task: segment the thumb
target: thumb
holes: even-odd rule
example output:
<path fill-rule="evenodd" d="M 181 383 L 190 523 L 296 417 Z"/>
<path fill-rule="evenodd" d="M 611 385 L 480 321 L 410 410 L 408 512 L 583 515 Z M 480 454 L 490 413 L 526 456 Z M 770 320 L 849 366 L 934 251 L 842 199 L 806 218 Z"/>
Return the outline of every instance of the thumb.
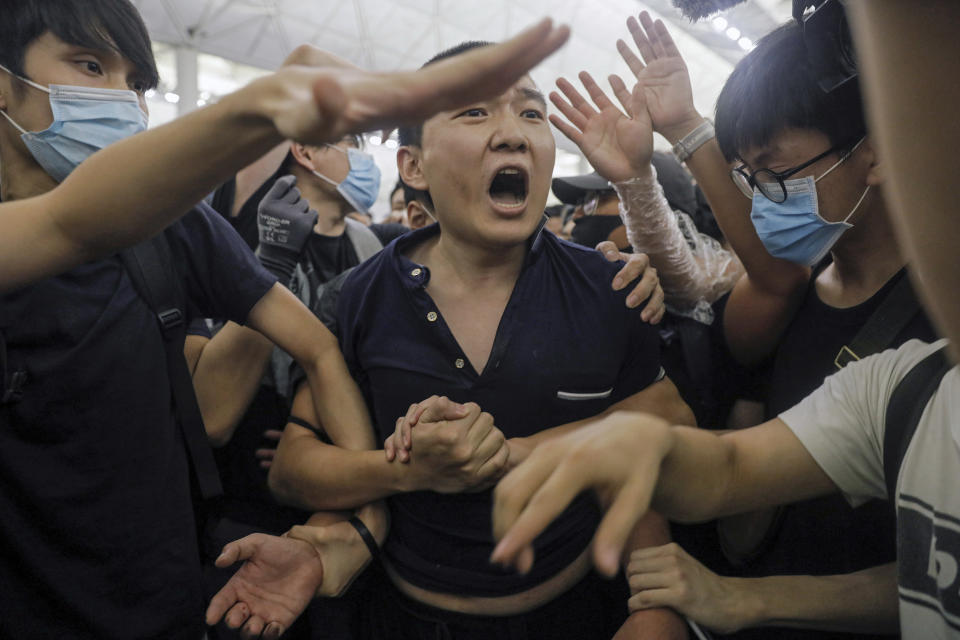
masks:
<path fill-rule="evenodd" d="M 215 562 L 215 566 L 219 568 L 226 568 L 240 561 L 244 561 L 253 556 L 257 543 L 257 536 L 261 534 L 252 534 L 230 543 L 226 544 Z"/>
<path fill-rule="evenodd" d="M 425 422 L 437 422 L 447 420 L 457 420 L 465 417 L 468 413 L 468 408 L 461 404 L 452 401 L 444 397 L 426 407 L 417 417 L 416 413 L 414 423 Z"/>

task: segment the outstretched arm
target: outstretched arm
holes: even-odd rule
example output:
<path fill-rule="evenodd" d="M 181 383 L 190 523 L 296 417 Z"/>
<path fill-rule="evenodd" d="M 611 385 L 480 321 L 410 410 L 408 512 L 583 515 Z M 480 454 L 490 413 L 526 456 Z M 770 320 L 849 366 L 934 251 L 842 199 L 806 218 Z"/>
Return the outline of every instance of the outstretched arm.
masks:
<path fill-rule="evenodd" d="M 495 489 L 493 517 L 494 534 L 500 541 L 492 556 L 492 561 L 513 566 L 521 556 L 532 554 L 531 541 L 582 491 L 590 487 L 605 495 L 610 506 L 599 527 L 593 545 L 595 563 L 601 571 L 611 576 L 616 570 L 627 536 L 636 522 L 651 506 L 669 519 L 690 522 L 809 498 L 837 490 L 832 482 L 784 422 L 777 418 L 762 425 L 718 436 L 710 432 L 687 427 L 671 427 L 667 422 L 648 414 L 618 413 L 587 427 L 539 446 L 525 462 L 507 475 Z"/>
<path fill-rule="evenodd" d="M 704 192 L 724 234 L 745 268 L 746 274 L 737 285 L 726 308 L 725 332 L 732 351 L 737 358 L 748 363 L 759 361 L 773 348 L 791 318 L 809 277 L 809 270 L 799 265 L 775 258 L 767 252 L 756 233 L 750 218 L 751 205 L 730 179 L 730 167 L 713 138 L 693 152 L 685 162 Z M 626 23 L 639 53 L 639 57 L 622 39 L 617 42 L 618 51 L 633 72 L 644 93 L 646 106 L 654 128 L 673 145 L 703 123 L 704 119 L 694 106 L 689 75 L 683 58 L 662 21 L 654 22 L 646 12 L 641 12 L 639 22 L 631 17 Z"/>
<path fill-rule="evenodd" d="M 75 264 L 105 255 L 155 234 L 191 208 L 213 188 L 287 138 L 315 144 L 336 140 L 349 132 L 358 132 L 422 120 L 436 112 L 500 93 L 565 42 L 569 31 L 546 20 L 499 45 L 484 47 L 413 72 L 375 73 L 349 69 L 317 69 L 300 66 L 288 67 L 256 81 L 216 103 L 166 125 L 139 134 L 100 151 L 81 164 L 60 186 L 38 197 L 0 204 L 0 291 L 14 289 L 59 272 Z M 104 216 L 105 193 L 111 215 Z"/>
<path fill-rule="evenodd" d="M 631 611 L 643 610 L 649 607 L 670 607 L 713 630 L 726 634 L 753 627 L 768 626 L 803 628 L 845 632 L 895 635 L 899 629 L 897 578 L 897 564 L 892 563 L 849 574 L 828 576 L 774 576 L 759 578 L 735 578 L 716 575 L 675 544 L 638 550 L 632 554 L 627 570 L 632 595 L 629 602 Z"/>

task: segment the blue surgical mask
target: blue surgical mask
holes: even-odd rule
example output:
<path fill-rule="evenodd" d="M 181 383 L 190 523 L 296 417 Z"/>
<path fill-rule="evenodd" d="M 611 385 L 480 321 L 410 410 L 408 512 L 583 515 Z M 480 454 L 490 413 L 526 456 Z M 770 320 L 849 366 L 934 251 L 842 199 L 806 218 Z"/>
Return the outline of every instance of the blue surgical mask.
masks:
<path fill-rule="evenodd" d="M 347 155 L 350 169 L 345 179 L 340 184 L 318 172 L 312 172 L 318 177 L 336 187 L 341 196 L 358 212 L 367 213 L 376 201 L 379 191 L 381 175 L 372 155 L 351 147 L 345 150 L 335 145 L 326 145 L 329 147 Z"/>
<path fill-rule="evenodd" d="M 783 180 L 787 198 L 781 203 L 773 202 L 755 188 L 752 202 L 751 219 L 764 246 L 771 255 L 803 265 L 813 266 L 820 262 L 846 230 L 854 226 L 847 222 L 857 210 L 869 191 L 869 184 L 853 208 L 843 220 L 838 222 L 829 222 L 820 216 L 816 188 L 816 183 L 849 157 L 857 147 L 854 148 L 815 180 L 811 175 L 806 178 Z"/>
<path fill-rule="evenodd" d="M 16 75 L 0 64 L 0 69 L 33 87 L 49 94 L 53 121 L 47 129 L 39 132 L 26 131 L 4 111 L 0 112 L 21 134 L 21 139 L 39 165 L 56 181 L 61 182 L 84 160 L 97 151 L 113 143 L 147 129 L 147 116 L 140 107 L 139 97 L 134 91 L 60 85 L 46 87 Z"/>

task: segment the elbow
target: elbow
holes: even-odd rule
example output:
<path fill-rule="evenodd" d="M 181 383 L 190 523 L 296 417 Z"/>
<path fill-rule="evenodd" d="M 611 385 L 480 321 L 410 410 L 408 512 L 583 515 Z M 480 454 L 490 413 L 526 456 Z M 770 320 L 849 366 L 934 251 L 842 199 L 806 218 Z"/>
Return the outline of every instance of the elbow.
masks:
<path fill-rule="evenodd" d="M 299 508 L 306 508 L 299 499 L 299 495 L 295 488 L 295 484 L 289 472 L 282 464 L 278 464 L 279 460 L 275 459 L 270 468 L 267 479 L 267 485 L 269 490 L 278 503 L 288 506 Z"/>

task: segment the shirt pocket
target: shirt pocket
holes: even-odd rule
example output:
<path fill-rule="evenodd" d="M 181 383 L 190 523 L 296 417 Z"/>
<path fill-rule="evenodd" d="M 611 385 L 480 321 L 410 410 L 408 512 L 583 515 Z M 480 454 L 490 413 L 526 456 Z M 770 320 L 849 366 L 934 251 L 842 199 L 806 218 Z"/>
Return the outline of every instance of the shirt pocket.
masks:
<path fill-rule="evenodd" d="M 561 389 L 556 392 L 556 397 L 561 400 L 578 402 L 594 400 L 600 400 L 609 398 L 613 391 L 613 387 L 596 390 L 572 389 Z"/>

